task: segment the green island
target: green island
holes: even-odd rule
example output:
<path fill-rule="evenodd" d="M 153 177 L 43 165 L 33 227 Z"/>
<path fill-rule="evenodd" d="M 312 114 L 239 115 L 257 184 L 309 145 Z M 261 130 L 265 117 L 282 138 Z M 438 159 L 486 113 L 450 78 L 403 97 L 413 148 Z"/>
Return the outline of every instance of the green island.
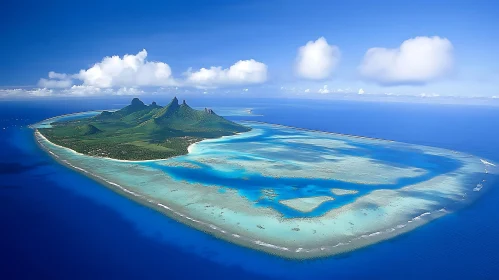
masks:
<path fill-rule="evenodd" d="M 215 138 L 248 131 L 252 128 L 243 126 L 223 118 L 210 109 L 196 110 L 187 105 L 185 100 L 180 105 L 176 96 L 166 107 L 158 106 L 155 102 L 147 106 L 139 98 L 134 98 L 130 105 L 114 112 L 104 111 L 100 114 L 91 118 L 52 123 L 52 128 L 40 128 L 39 132 L 50 141 L 58 145 L 66 147 L 80 153 L 93 156 L 106 157 L 123 160 L 143 160 L 162 159 L 187 154 L 189 145 L 204 139 Z"/>

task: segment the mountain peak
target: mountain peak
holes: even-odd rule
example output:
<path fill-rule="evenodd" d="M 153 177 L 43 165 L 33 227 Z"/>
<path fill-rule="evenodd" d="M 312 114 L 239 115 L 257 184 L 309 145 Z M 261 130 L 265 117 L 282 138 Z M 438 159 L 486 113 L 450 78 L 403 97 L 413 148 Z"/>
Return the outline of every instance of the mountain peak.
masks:
<path fill-rule="evenodd" d="M 138 98 L 133 98 L 131 102 L 131 105 L 134 106 L 144 106 L 145 104 Z"/>
<path fill-rule="evenodd" d="M 212 109 L 206 108 L 205 107 L 204 112 L 208 114 L 216 115 L 216 114 Z"/>
<path fill-rule="evenodd" d="M 185 100 L 183 100 L 182 105 L 187 105 Z"/>
<path fill-rule="evenodd" d="M 178 105 L 178 101 L 177 97 L 175 97 L 173 98 L 171 103 L 174 104 Z"/>
<path fill-rule="evenodd" d="M 82 135 L 91 135 L 95 134 L 100 133 L 103 131 L 99 129 L 98 128 L 91 124 L 87 124 L 79 127 Z"/>

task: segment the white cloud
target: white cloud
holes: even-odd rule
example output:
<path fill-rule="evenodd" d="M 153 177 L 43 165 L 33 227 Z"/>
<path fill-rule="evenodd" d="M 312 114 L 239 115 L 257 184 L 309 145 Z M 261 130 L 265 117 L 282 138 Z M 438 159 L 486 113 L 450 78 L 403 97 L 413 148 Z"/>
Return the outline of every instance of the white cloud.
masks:
<path fill-rule="evenodd" d="M 322 89 L 321 87 L 318 91 L 318 93 L 322 94 L 326 94 L 330 93 L 330 90 L 328 89 L 328 85 L 324 85 Z"/>
<path fill-rule="evenodd" d="M 82 69 L 76 74 L 57 73 L 52 71 L 48 73 L 48 79 L 44 78 L 40 79 L 37 85 L 41 88 L 57 88 L 64 89 L 56 92 L 66 95 L 127 94 L 133 95 L 143 93 L 140 87 L 162 87 L 175 86 L 175 90 L 180 86 L 192 86 L 200 88 L 214 88 L 227 85 L 237 85 L 263 83 L 267 80 L 267 65 L 252 59 L 239 61 L 227 69 L 220 67 L 203 68 L 194 72 L 190 69 L 185 74 L 185 80 L 174 80 L 169 65 L 163 62 L 153 62 L 147 60 L 147 53 L 145 49 L 134 55 L 114 56 L 106 57 L 88 69 Z"/>
<path fill-rule="evenodd" d="M 72 81 L 68 79 L 63 80 L 47 79 L 46 79 L 43 78 L 39 80 L 38 85 L 39 86 L 42 88 L 67 88 L 72 86 Z"/>
<path fill-rule="evenodd" d="M 11 97 L 15 98 L 32 97 L 62 96 L 68 97 L 75 96 L 75 97 L 82 96 L 116 95 L 139 95 L 144 93 L 144 91 L 140 89 L 132 87 L 110 88 L 101 88 L 93 86 L 79 85 L 74 85 L 69 88 L 61 89 L 35 88 L 33 89 L 0 89 L 0 97 Z"/>
<path fill-rule="evenodd" d="M 16 91 L 22 91 L 19 89 L 0 89 L 0 96 L 5 97 L 5 96 L 14 95 L 18 92 Z"/>
<path fill-rule="evenodd" d="M 43 78 L 39 80 L 38 85 L 43 88 L 69 88 L 78 94 L 89 90 L 92 94 L 97 91 L 96 88 L 127 87 L 150 86 L 159 86 L 174 85 L 175 82 L 171 74 L 171 70 L 168 64 L 161 62 L 151 62 L 146 60 L 148 52 L 144 49 L 135 55 L 130 55 L 106 57 L 88 69 L 82 69 L 76 74 L 71 75 L 63 73 L 49 72 L 49 79 Z M 83 83 L 73 88 L 73 79 L 79 80 Z M 83 89 L 78 86 L 94 87 Z"/>
<path fill-rule="evenodd" d="M 66 74 L 62 73 L 58 73 L 51 71 L 50 71 L 48 75 L 49 78 L 52 79 L 56 79 L 63 80 L 70 79 L 70 76 Z"/>
<path fill-rule="evenodd" d="M 363 94 L 366 92 L 361 88 L 358 90 L 358 94 L 362 95 Z"/>
<path fill-rule="evenodd" d="M 321 89 L 320 87 L 319 90 L 317 92 L 321 94 L 330 94 L 328 93 L 335 94 L 348 94 L 357 93 L 362 94 L 365 92 L 361 89 L 358 91 L 356 91 L 350 88 L 351 87 L 344 88 L 330 89 L 328 85 L 324 85 Z"/>
<path fill-rule="evenodd" d="M 434 93 L 422 93 L 418 95 L 421 97 L 438 97 L 441 95 Z"/>
<path fill-rule="evenodd" d="M 140 89 L 133 87 L 121 87 L 123 88 L 119 88 L 116 92 L 117 95 L 139 95 L 144 93 L 144 91 Z"/>
<path fill-rule="evenodd" d="M 0 89 L 0 97 L 15 97 L 24 94 L 24 90 L 22 89 Z"/>
<path fill-rule="evenodd" d="M 144 91 L 135 87 L 123 87 L 115 89 L 111 88 L 101 88 L 93 86 L 81 85 L 73 85 L 71 88 L 65 89 L 60 92 L 59 95 L 72 96 L 79 96 L 102 95 L 139 95 L 144 93 Z"/>
<path fill-rule="evenodd" d="M 338 47 L 333 45 L 329 45 L 323 36 L 315 41 L 309 41 L 306 45 L 299 48 L 296 60 L 296 71 L 297 75 L 303 78 L 317 80 L 328 78 L 332 73 L 338 64 L 340 57 L 340 52 Z"/>
<path fill-rule="evenodd" d="M 168 64 L 161 62 L 151 62 L 146 60 L 147 56 L 147 52 L 145 49 L 134 55 L 125 54 L 122 58 L 118 56 L 106 57 L 100 62 L 88 69 L 82 70 L 77 74 L 73 75 L 73 77 L 83 81 L 83 85 L 92 86 L 102 88 L 116 87 L 155 86 L 173 85 L 175 83 L 172 77 L 171 69 Z"/>
<path fill-rule="evenodd" d="M 380 48 L 372 48 L 367 51 L 359 68 L 360 74 L 365 78 L 383 85 L 398 84 L 410 84 L 425 83 L 443 77 L 452 69 L 453 63 L 453 45 L 447 38 L 433 37 L 418 37 L 404 41 L 399 47 L 394 49 Z"/>
<path fill-rule="evenodd" d="M 70 88 L 66 89 L 61 92 L 62 95 L 71 95 L 82 96 L 95 95 L 99 95 L 103 93 L 103 91 L 101 88 L 93 86 L 79 85 L 74 85 Z M 112 91 L 111 89 L 108 91 Z"/>
<path fill-rule="evenodd" d="M 38 83 L 38 86 L 42 88 L 67 88 L 72 86 L 73 82 L 70 76 L 66 74 L 58 73 L 51 71 L 48 75 L 49 79 L 41 78 Z"/>
<path fill-rule="evenodd" d="M 228 68 L 224 69 L 221 67 L 201 68 L 200 70 L 193 72 L 191 68 L 185 73 L 186 79 L 185 84 L 201 87 L 216 87 L 226 85 L 232 85 L 253 84 L 262 83 L 267 80 L 267 66 L 263 63 L 252 60 L 240 60 Z"/>
<path fill-rule="evenodd" d="M 42 88 L 36 88 L 38 89 L 26 90 L 26 92 L 27 94 L 33 96 L 48 96 L 52 95 L 54 91 L 52 89 Z"/>
<path fill-rule="evenodd" d="M 32 96 L 36 97 L 49 96 L 53 94 L 55 92 L 51 89 L 43 88 L 36 88 L 34 89 L 0 89 L 0 97 L 21 97 Z"/>
<path fill-rule="evenodd" d="M 310 88 L 309 90 L 308 88 L 304 90 L 305 93 L 309 93 L 310 92 Z"/>

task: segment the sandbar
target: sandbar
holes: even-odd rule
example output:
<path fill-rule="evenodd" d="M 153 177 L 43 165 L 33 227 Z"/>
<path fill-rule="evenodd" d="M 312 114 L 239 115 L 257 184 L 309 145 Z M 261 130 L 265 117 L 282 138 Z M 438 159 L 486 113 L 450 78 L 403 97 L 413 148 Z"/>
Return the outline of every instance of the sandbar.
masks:
<path fill-rule="evenodd" d="M 358 192 L 358 190 L 351 190 L 335 188 L 332 188 L 331 191 L 334 195 L 342 196 L 344 195 L 348 195 L 357 194 Z"/>
<path fill-rule="evenodd" d="M 317 208 L 318 207 L 324 202 L 334 200 L 334 198 L 327 196 L 315 196 L 317 197 L 297 198 L 285 200 L 280 200 L 279 203 L 280 203 L 301 212 L 310 212 Z"/>

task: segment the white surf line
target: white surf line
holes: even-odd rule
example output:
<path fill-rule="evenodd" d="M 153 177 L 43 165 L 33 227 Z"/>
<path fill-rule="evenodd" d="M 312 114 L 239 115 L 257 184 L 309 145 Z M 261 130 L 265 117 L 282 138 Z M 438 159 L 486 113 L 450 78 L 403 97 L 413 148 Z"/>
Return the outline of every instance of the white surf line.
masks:
<path fill-rule="evenodd" d="M 482 159 L 479 160 L 485 165 L 493 166 L 497 166 L 496 165 L 486 160 Z"/>
<path fill-rule="evenodd" d="M 254 240 L 253 242 L 258 245 L 275 249 L 280 250 L 289 251 L 289 248 L 276 245 L 268 243 L 258 240 Z"/>
<path fill-rule="evenodd" d="M 403 229 L 413 222 L 417 222 L 421 221 L 423 217 L 427 216 L 432 214 L 432 212 L 425 212 L 409 220 L 404 224 L 400 224 L 392 228 L 387 229 L 370 233 L 364 234 L 350 240 L 345 243 L 341 242 L 331 247 L 335 247 L 347 245 L 351 244 L 352 241 L 356 241 L 362 239 L 366 239 L 378 236 L 381 236 L 383 233 L 388 234 L 392 234 L 394 231 Z M 447 211 L 443 208 L 433 212 L 434 213 L 441 212 L 446 213 Z M 324 250 L 324 247 L 321 247 L 321 250 Z M 327 245 L 326 248 L 327 250 Z"/>
<path fill-rule="evenodd" d="M 497 165 L 484 159 L 480 159 L 480 161 L 484 164 L 485 168 L 485 173 L 488 174 L 489 172 L 487 168 L 489 166 L 497 167 L 495 166 Z M 481 190 L 483 187 L 483 186 L 482 182 L 485 182 L 485 179 L 483 179 L 481 183 L 478 183 L 474 189 L 473 187 L 473 191 L 477 192 Z"/>

